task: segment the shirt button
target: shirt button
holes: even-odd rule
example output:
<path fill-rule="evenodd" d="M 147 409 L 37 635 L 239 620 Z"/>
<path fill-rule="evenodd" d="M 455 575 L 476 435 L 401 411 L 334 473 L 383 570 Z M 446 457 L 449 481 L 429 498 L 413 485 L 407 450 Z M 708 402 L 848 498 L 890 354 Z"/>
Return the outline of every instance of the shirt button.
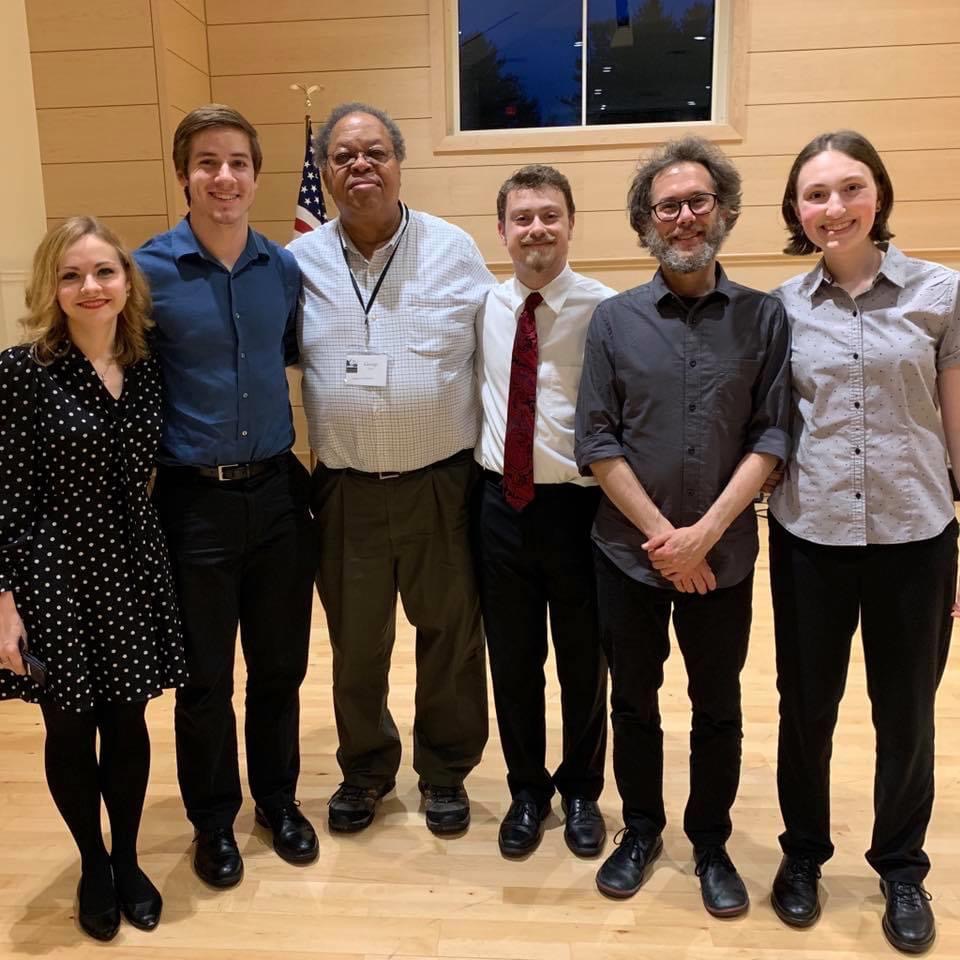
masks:
<path fill-rule="evenodd" d="M 242 360 L 246 358 L 246 356 L 245 352 L 241 352 L 240 356 Z"/>
<path fill-rule="evenodd" d="M 235 319 L 240 319 L 240 315 L 239 313 L 235 313 Z"/>
<path fill-rule="evenodd" d="M 860 492 L 856 492 L 855 494 L 855 498 L 859 500 L 860 498 L 861 500 L 861 494 Z"/>
<path fill-rule="evenodd" d="M 687 449 L 688 454 L 693 455 L 695 452 L 695 448 L 691 446 L 692 447 L 688 447 L 688 451 Z"/>
<path fill-rule="evenodd" d="M 860 455 L 861 453 L 861 448 L 857 447 L 854 452 L 855 452 L 856 455 Z"/>
<path fill-rule="evenodd" d="M 859 409 L 861 405 L 859 405 L 861 404 L 857 401 L 854 402 L 854 407 L 857 409 Z"/>
<path fill-rule="evenodd" d="M 694 495 L 694 491 L 692 490 L 687 490 L 687 494 L 689 497 L 693 497 Z"/>
<path fill-rule="evenodd" d="M 249 393 L 246 392 L 242 393 L 242 398 L 246 399 L 247 397 L 248 399 L 248 394 Z M 857 452 L 859 452 L 858 450 Z"/>
<path fill-rule="evenodd" d="M 696 403 L 690 403 L 688 408 L 691 412 L 695 411 L 696 407 Z"/>
<path fill-rule="evenodd" d="M 245 430 L 241 432 L 241 436 L 245 438 L 248 434 L 249 433 Z"/>
<path fill-rule="evenodd" d="M 853 358 L 854 360 L 858 360 L 859 358 L 859 354 L 855 352 L 854 354 L 853 352 Z"/>
<path fill-rule="evenodd" d="M 697 365 L 697 361 L 694 359 L 689 362 L 690 367 L 694 367 Z"/>

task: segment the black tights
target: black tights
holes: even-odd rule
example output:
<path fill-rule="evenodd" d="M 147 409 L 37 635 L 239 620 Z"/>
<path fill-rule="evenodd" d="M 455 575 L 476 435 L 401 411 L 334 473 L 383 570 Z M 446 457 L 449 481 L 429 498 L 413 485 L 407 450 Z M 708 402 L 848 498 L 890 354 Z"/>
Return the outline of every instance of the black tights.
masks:
<path fill-rule="evenodd" d="M 145 719 L 146 703 L 101 703 L 92 712 L 68 712 L 49 704 L 41 705 L 46 729 L 45 758 L 46 778 L 51 794 L 79 849 L 86 888 L 110 886 L 110 868 L 112 864 L 118 888 L 137 886 L 140 874 L 137 862 L 136 844 L 147 786 L 150 761 L 150 745 Z M 106 807 L 111 827 L 112 850 L 108 856 L 101 829 L 101 797 Z M 99 759 L 95 746 L 98 732 L 100 739 Z"/>

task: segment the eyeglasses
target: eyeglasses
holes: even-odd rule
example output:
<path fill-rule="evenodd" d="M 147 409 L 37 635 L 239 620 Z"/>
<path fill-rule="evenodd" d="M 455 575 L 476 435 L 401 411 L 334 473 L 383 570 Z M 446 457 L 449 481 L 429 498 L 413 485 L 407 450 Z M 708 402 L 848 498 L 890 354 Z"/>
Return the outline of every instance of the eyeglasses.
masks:
<path fill-rule="evenodd" d="M 678 219 L 685 204 L 693 215 L 698 216 L 711 212 L 717 205 L 717 194 L 703 192 L 696 194 L 688 198 L 681 200 L 668 199 L 652 205 L 651 210 L 660 222 L 671 222 Z"/>
<path fill-rule="evenodd" d="M 378 167 L 384 165 L 394 157 L 394 153 L 382 147 L 375 146 L 365 150 L 353 152 L 346 150 L 339 150 L 329 156 L 329 161 L 335 169 L 340 170 L 352 167 L 362 156 L 371 166 Z"/>

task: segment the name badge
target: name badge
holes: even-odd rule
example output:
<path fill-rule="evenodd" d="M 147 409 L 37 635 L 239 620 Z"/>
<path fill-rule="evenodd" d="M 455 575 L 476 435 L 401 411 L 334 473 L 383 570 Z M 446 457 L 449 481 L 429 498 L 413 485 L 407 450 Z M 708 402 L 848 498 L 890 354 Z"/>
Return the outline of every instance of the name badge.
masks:
<path fill-rule="evenodd" d="M 384 387 L 387 383 L 388 356 L 383 354 L 357 353 L 349 353 L 345 359 L 345 369 L 344 382 L 348 384 L 364 386 Z"/>

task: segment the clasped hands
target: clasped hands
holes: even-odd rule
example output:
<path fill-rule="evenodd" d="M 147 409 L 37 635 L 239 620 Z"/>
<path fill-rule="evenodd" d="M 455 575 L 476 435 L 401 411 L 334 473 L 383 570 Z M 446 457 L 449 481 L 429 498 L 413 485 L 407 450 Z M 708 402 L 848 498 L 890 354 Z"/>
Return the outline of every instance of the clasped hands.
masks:
<path fill-rule="evenodd" d="M 664 577 L 673 583 L 679 592 L 705 594 L 715 589 L 717 585 L 716 578 L 705 556 L 716 542 L 699 523 L 688 527 L 675 528 L 661 532 L 649 538 L 642 546 L 647 553 L 653 567 Z"/>

